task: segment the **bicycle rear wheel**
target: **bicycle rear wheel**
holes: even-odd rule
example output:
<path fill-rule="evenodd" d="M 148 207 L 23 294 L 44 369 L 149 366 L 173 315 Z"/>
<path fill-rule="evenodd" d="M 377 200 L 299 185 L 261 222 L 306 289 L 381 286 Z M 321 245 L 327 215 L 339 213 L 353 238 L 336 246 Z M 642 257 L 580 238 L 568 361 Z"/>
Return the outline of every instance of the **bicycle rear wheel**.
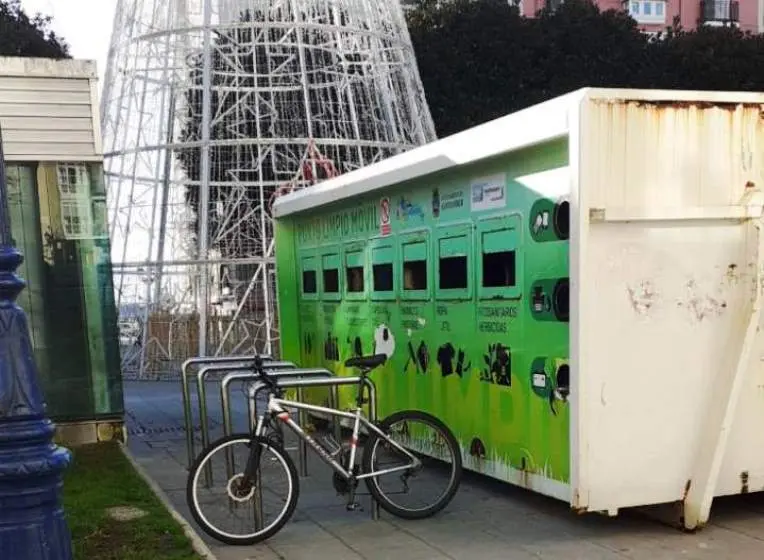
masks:
<path fill-rule="evenodd" d="M 393 441 L 417 457 L 423 464 L 417 471 L 411 469 L 377 475 L 365 479 L 370 492 L 383 509 L 396 516 L 408 519 L 420 519 L 433 516 L 448 505 L 458 490 L 462 476 L 462 458 L 458 443 L 448 427 L 436 417 L 422 411 L 408 410 L 392 414 L 379 425 L 382 431 Z M 364 473 L 377 472 L 400 467 L 410 463 L 412 459 L 373 431 L 364 446 L 363 459 Z M 412 492 L 411 481 L 415 484 L 424 497 L 420 497 Z M 424 472 L 434 479 L 425 481 Z"/>
<path fill-rule="evenodd" d="M 247 434 L 237 434 L 218 439 L 200 453 L 190 470 L 187 481 L 186 498 L 193 518 L 207 534 L 224 543 L 234 545 L 250 545 L 268 539 L 280 530 L 293 515 L 299 497 L 299 485 L 297 472 L 293 462 L 287 453 L 264 438 L 251 436 Z M 245 484 L 243 474 L 252 445 L 259 445 L 261 453 L 255 484 Z M 204 473 L 208 466 L 214 471 L 213 484 L 207 488 Z M 235 517 L 237 529 L 220 520 L 224 517 Z M 228 458 L 233 460 L 229 474 L 226 464 Z"/>

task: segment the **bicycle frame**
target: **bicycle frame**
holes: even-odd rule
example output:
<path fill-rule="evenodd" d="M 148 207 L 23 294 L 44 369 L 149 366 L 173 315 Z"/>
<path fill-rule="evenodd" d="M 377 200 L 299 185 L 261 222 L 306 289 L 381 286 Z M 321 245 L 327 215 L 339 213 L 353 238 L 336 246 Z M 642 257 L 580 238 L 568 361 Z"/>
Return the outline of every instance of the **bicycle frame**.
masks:
<path fill-rule="evenodd" d="M 255 430 L 255 435 L 264 436 L 266 415 L 279 420 L 293 431 L 297 437 L 304 441 L 315 451 L 317 455 L 335 471 L 347 480 L 353 481 L 420 467 L 421 463 L 419 459 L 392 439 L 363 415 L 362 409 L 359 405 L 353 412 L 347 412 L 336 409 L 314 405 L 278 398 L 273 393 L 269 393 L 267 411 L 258 418 Z M 350 442 L 349 470 L 344 467 L 337 461 L 312 437 L 303 430 L 291 417 L 286 408 L 316 412 L 325 414 L 338 418 L 345 418 L 353 421 L 353 430 Z M 369 430 L 374 432 L 382 439 L 401 451 L 411 459 L 412 463 L 399 467 L 395 467 L 358 475 L 354 475 L 352 471 L 355 464 L 359 432 L 362 425 Z"/>

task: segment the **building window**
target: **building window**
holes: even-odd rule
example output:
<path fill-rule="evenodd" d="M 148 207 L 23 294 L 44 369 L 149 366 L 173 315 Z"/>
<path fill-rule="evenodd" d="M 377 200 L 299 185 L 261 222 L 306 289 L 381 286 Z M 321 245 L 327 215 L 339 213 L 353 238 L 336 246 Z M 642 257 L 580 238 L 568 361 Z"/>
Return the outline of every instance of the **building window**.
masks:
<path fill-rule="evenodd" d="M 61 200 L 61 212 L 64 234 L 67 239 L 79 239 L 85 237 L 91 237 L 90 232 L 92 229 L 89 209 L 89 205 L 87 201 L 67 200 Z"/>
<path fill-rule="evenodd" d="M 66 196 L 89 195 L 90 189 L 90 180 L 88 171 L 86 166 L 82 164 L 59 164 L 57 168 L 58 182 L 59 190 L 62 196 Z"/>
<path fill-rule="evenodd" d="M 739 8 L 740 2 L 731 0 L 703 0 L 701 3 L 701 13 L 702 19 L 705 23 L 714 25 L 735 24 L 739 23 Z"/>
<path fill-rule="evenodd" d="M 666 4 L 665 0 L 630 0 L 629 5 L 629 13 L 638 23 L 649 24 L 662 24 L 666 22 Z"/>
<path fill-rule="evenodd" d="M 520 16 L 524 16 L 524 11 L 523 0 L 509 0 L 509 5 L 515 7 L 518 11 Z"/>
<path fill-rule="evenodd" d="M 94 237 L 93 224 L 93 210 L 91 204 L 91 186 L 89 170 L 85 164 L 57 164 L 57 184 L 60 196 L 60 209 L 64 238 L 69 239 L 90 239 Z"/>

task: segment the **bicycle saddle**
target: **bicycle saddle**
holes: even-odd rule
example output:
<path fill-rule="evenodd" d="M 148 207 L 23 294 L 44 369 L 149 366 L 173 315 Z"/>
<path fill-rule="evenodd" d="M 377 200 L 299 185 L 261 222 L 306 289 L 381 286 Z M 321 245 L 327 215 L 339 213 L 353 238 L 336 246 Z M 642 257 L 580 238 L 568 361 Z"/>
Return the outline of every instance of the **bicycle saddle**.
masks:
<path fill-rule="evenodd" d="M 347 359 L 344 366 L 351 368 L 367 369 L 370 370 L 375 368 L 385 363 L 388 357 L 384 354 L 377 354 L 375 355 L 355 357 Z"/>

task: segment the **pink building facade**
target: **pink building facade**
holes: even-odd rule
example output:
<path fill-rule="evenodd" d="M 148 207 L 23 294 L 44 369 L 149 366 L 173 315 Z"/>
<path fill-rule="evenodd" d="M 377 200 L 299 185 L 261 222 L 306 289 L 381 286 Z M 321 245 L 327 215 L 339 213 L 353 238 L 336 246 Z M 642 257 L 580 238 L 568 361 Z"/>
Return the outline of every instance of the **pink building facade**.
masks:
<path fill-rule="evenodd" d="M 713 25 L 735 25 L 744 30 L 759 33 L 764 32 L 764 0 L 595 0 L 602 10 L 612 9 L 628 11 L 645 31 L 652 32 L 661 30 L 670 25 L 677 16 L 685 29 L 697 28 L 698 24 Z M 525 16 L 532 16 L 545 5 L 557 6 L 565 0 L 518 0 L 521 11 Z"/>

